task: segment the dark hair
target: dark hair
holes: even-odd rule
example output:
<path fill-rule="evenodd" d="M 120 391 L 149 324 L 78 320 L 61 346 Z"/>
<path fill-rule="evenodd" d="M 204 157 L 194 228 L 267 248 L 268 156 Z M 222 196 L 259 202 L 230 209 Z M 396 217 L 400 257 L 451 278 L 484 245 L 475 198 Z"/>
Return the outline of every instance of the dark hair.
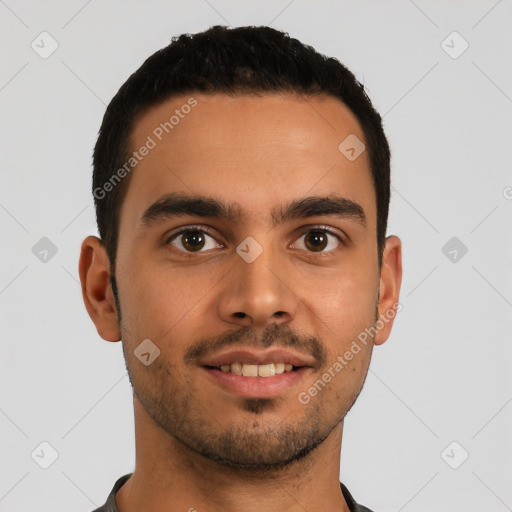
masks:
<path fill-rule="evenodd" d="M 231 28 L 215 26 L 203 32 L 172 37 L 172 43 L 150 56 L 142 65 L 121 87 L 106 109 L 93 156 L 93 190 L 98 228 L 111 262 L 111 275 L 113 277 L 118 235 L 120 207 L 127 190 L 131 173 L 121 180 L 118 173 L 130 158 L 131 134 L 138 115 L 151 106 L 165 102 L 173 96 L 191 92 L 238 94 L 255 94 L 289 92 L 312 96 L 322 94 L 331 95 L 340 99 L 354 114 L 362 127 L 369 158 L 376 197 L 377 213 L 377 242 L 380 266 L 385 239 L 390 195 L 390 150 L 382 125 L 381 117 L 374 108 L 362 85 L 349 70 L 336 59 L 327 57 L 283 32 L 265 26 Z M 114 185 L 106 188 L 108 182 Z"/>

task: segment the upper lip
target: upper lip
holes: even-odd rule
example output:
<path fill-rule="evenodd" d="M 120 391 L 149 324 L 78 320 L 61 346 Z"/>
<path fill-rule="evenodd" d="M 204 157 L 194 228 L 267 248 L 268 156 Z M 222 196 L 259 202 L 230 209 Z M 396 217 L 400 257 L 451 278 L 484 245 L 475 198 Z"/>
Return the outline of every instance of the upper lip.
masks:
<path fill-rule="evenodd" d="M 239 349 L 222 352 L 215 355 L 207 356 L 203 359 L 199 361 L 199 365 L 204 366 L 212 366 L 217 367 L 234 363 L 242 363 L 256 365 L 261 365 L 280 362 L 278 363 L 290 364 L 297 367 L 314 367 L 316 362 L 315 358 L 305 356 L 288 350 L 280 349 L 272 349 L 267 351 L 261 352 L 252 351 L 248 349 Z"/>

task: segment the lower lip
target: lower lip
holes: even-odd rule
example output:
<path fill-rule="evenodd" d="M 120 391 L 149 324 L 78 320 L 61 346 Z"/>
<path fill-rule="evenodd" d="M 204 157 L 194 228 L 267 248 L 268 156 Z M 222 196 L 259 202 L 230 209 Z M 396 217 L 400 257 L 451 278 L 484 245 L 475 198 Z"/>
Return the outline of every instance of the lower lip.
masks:
<path fill-rule="evenodd" d="M 302 367 L 294 371 L 287 372 L 269 377 L 247 377 L 228 372 L 224 372 L 218 369 L 214 369 L 201 367 L 210 377 L 214 381 L 227 391 L 243 397 L 262 398 L 274 397 L 283 393 L 299 383 L 313 368 L 308 367 Z"/>

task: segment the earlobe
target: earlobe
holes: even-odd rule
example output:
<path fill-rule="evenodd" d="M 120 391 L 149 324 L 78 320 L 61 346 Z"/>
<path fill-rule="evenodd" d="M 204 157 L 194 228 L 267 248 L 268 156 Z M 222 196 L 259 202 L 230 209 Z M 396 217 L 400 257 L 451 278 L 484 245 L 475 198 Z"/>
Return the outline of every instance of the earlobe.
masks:
<path fill-rule="evenodd" d="M 110 282 L 110 264 L 106 250 L 100 239 L 90 235 L 82 242 L 79 266 L 79 272 L 82 288 L 82 294 L 85 306 L 100 336 L 107 341 L 119 341 L 121 337 L 116 306 Z"/>
<path fill-rule="evenodd" d="M 379 317 L 376 323 L 377 330 L 374 340 L 374 345 L 381 345 L 387 340 L 390 334 L 395 316 L 400 309 L 399 299 L 402 277 L 402 265 L 401 242 L 397 236 L 387 236 L 383 254 L 379 290 L 379 300 L 378 307 Z"/>

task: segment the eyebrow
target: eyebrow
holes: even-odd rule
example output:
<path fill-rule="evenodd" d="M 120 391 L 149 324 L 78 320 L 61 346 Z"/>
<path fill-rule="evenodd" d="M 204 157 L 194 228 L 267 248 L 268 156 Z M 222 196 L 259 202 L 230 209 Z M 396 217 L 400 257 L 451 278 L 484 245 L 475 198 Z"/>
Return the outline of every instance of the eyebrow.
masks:
<path fill-rule="evenodd" d="M 170 193 L 160 198 L 145 211 L 141 218 L 142 225 L 147 228 L 156 223 L 161 221 L 186 215 L 199 217 L 224 219 L 233 222 L 239 221 L 242 217 L 242 210 L 237 204 L 227 204 L 211 196 L 195 195 L 190 195 L 182 193 Z M 327 196 L 313 196 L 295 200 L 286 205 L 275 207 L 271 212 L 271 216 L 274 226 L 296 219 L 320 216 L 332 216 L 338 218 L 353 220 L 366 228 L 366 218 L 363 208 L 355 202 L 349 199 L 335 195 Z"/>

